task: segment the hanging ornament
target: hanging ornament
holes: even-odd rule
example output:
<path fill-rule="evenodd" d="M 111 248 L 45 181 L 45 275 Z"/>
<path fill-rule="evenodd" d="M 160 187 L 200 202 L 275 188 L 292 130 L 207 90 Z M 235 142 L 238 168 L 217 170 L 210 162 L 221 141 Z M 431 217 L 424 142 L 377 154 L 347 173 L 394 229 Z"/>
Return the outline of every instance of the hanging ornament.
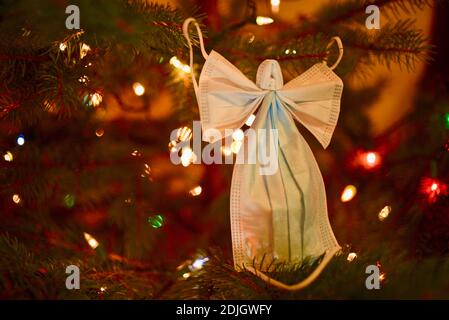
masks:
<path fill-rule="evenodd" d="M 190 66 L 193 86 L 198 101 L 204 138 L 212 144 L 221 138 L 210 133 L 219 131 L 224 139 L 242 126 L 253 113 L 257 119 L 250 129 L 257 130 L 256 139 L 243 139 L 240 131 L 233 136 L 232 151 L 242 158 L 254 159 L 255 163 L 236 163 L 233 171 L 230 202 L 233 252 L 235 268 L 249 270 L 269 283 L 288 290 L 302 289 L 315 280 L 327 264 L 340 249 L 329 222 L 326 206 L 326 194 L 323 180 L 314 156 L 307 143 L 296 128 L 295 119 L 307 128 L 318 140 L 325 149 L 329 144 L 338 120 L 343 82 L 333 71 L 342 58 L 343 48 L 340 38 L 334 36 L 329 44 L 337 43 L 340 54 L 336 62 L 331 67 L 324 61 L 317 63 L 302 74 L 285 84 L 279 62 L 270 58 L 259 65 L 255 82 L 250 80 L 223 56 L 213 50 L 208 54 L 205 49 L 200 27 L 192 17 L 183 23 L 183 31 L 189 46 L 192 62 L 193 48 L 188 28 L 191 21 L 195 24 L 202 54 L 206 60 L 198 83 L 193 72 L 193 61 Z M 269 277 L 265 272 L 272 262 L 299 263 L 306 257 L 319 257 L 325 255 L 315 271 L 302 281 L 294 285 L 287 285 Z M 256 21 L 259 26 L 274 22 L 272 18 L 258 16 Z M 270 165 L 260 158 L 264 151 Z"/>

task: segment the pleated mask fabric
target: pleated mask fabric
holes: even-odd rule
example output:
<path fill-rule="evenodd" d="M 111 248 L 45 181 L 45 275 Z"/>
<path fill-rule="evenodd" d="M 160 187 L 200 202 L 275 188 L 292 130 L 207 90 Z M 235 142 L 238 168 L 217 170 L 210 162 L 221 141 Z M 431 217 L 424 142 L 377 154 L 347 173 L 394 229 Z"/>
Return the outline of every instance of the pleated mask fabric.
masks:
<path fill-rule="evenodd" d="M 213 50 L 207 55 L 201 40 L 201 48 L 206 60 L 201 72 L 198 86 L 193 75 L 194 87 L 198 102 L 204 138 L 213 144 L 217 135 L 206 136 L 211 129 L 219 131 L 224 138 L 233 129 L 241 128 L 249 117 L 254 114 L 255 120 L 251 127 L 254 133 L 263 132 L 251 137 L 246 135 L 239 150 L 233 172 L 230 196 L 231 229 L 234 264 L 237 270 L 249 269 L 255 273 L 263 274 L 274 261 L 290 264 L 302 263 L 305 258 L 315 258 L 325 255 L 316 271 L 294 288 L 302 288 L 314 280 L 340 247 L 331 228 L 328 217 L 325 187 L 319 167 L 309 146 L 296 127 L 295 120 L 308 129 L 324 148 L 328 147 L 338 119 L 343 85 L 342 80 L 323 62 L 314 65 L 302 74 L 285 84 L 279 63 L 275 60 L 265 60 L 259 66 L 255 83 L 247 78 L 241 71 L 221 55 Z M 190 45 L 187 29 L 189 21 L 185 21 L 184 30 Z M 261 161 L 261 153 L 270 161 Z M 279 284 L 289 289 L 288 285 Z"/>

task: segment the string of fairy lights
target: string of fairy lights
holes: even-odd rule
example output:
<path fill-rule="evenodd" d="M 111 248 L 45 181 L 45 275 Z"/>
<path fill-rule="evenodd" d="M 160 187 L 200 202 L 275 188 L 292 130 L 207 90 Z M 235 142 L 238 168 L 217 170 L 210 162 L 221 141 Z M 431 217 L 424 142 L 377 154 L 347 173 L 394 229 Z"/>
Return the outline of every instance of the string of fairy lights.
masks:
<path fill-rule="evenodd" d="M 168 143 L 169 152 L 181 152 L 181 165 L 187 167 L 196 162 L 197 156 L 189 146 L 179 147 L 182 142 L 189 142 L 192 138 L 192 129 L 186 126 L 177 129 L 177 138 Z M 426 177 L 422 179 L 420 192 L 426 196 L 429 203 L 435 202 L 438 198 L 449 194 L 449 186 L 436 178 Z M 378 169 L 383 163 L 382 155 L 378 151 L 372 150 L 358 151 L 354 158 L 354 165 L 369 171 Z M 182 279 L 187 279 L 195 272 L 203 268 L 209 258 L 203 255 L 198 255 L 195 259 L 186 261 L 178 267 Z M 238 153 L 244 142 L 245 132 L 241 129 L 235 129 L 232 135 L 232 141 L 230 145 L 226 144 L 220 147 L 222 155 L 227 157 Z M 169 59 L 169 63 L 178 73 L 179 77 L 183 78 L 192 72 L 191 67 L 180 60 L 176 55 Z M 353 201 L 358 192 L 357 188 L 353 183 L 342 187 L 340 198 L 341 203 L 347 203 Z M 100 91 L 87 94 L 83 97 L 83 104 L 92 107 L 98 107 L 103 101 L 103 95 Z M 164 215 L 159 214 L 148 215 L 147 221 L 152 228 L 157 229 L 163 228 L 165 221 Z M 392 211 L 392 207 L 387 204 L 377 212 L 377 219 L 382 222 L 388 218 Z M 146 88 L 141 82 L 135 81 L 131 87 L 135 95 L 139 97 L 146 95 Z M 96 250 L 101 245 L 91 234 L 84 232 L 84 239 L 92 250 Z M 70 193 L 63 196 L 63 203 L 68 208 L 73 208 L 76 204 L 75 195 Z M 185 193 L 190 196 L 199 197 L 204 191 L 202 185 L 196 185 Z M 261 26 L 270 24 L 274 22 L 273 17 L 257 16 L 255 20 L 256 24 Z M 12 162 L 16 160 L 16 152 L 6 149 L 3 153 L 3 161 Z M 151 166 L 144 162 L 141 177 L 152 181 Z M 275 14 L 279 12 L 281 4 L 281 0 L 270 0 L 271 12 Z M 26 143 L 26 137 L 22 133 L 17 135 L 15 140 L 17 147 L 24 147 Z M 89 45 L 82 43 L 80 50 L 80 59 L 85 58 L 91 50 Z M 15 205 L 21 205 L 23 200 L 20 194 L 14 193 L 10 196 Z M 253 113 L 245 122 L 246 127 L 251 127 L 257 117 Z M 357 252 L 350 252 L 347 257 L 348 262 L 354 261 L 357 257 Z M 98 128 L 95 132 L 96 137 L 100 138 L 104 136 L 105 132 L 103 128 Z M 86 74 L 77 79 L 82 84 L 86 84 L 90 81 Z M 61 42 L 58 47 L 61 52 L 67 50 L 68 46 L 67 42 Z M 141 157 L 140 150 L 132 150 L 131 157 Z M 285 49 L 285 55 L 296 54 L 296 49 Z M 449 113 L 444 116 L 445 126 L 449 130 Z M 385 280 L 386 274 L 383 270 L 380 275 L 380 280 Z M 108 287 L 101 287 L 99 292 L 104 293 Z M 449 150 L 449 139 L 445 146 L 447 152 Z M 93 63 L 87 62 L 86 67 L 91 67 Z M 125 203 L 130 204 L 132 199 L 126 199 Z M 378 267 L 381 268 L 381 263 L 377 262 Z"/>

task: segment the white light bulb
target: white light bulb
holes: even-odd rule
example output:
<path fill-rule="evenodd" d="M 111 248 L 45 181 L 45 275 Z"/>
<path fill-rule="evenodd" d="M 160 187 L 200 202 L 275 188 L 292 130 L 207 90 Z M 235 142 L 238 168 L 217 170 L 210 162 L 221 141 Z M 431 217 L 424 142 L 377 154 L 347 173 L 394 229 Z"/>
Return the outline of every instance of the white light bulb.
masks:
<path fill-rule="evenodd" d="M 20 196 L 18 194 L 14 194 L 12 198 L 13 202 L 17 204 L 19 204 L 21 200 Z"/>
<path fill-rule="evenodd" d="M 95 93 L 90 96 L 90 100 L 92 104 L 94 107 L 99 105 L 102 101 L 102 95 L 98 93 Z"/>
<path fill-rule="evenodd" d="M 356 257 L 357 259 L 357 254 L 353 252 L 352 252 L 348 254 L 347 261 L 352 262 Z"/>
<path fill-rule="evenodd" d="M 354 198 L 357 192 L 357 191 L 356 187 L 352 185 L 347 185 L 349 186 L 346 186 L 342 193 L 341 197 L 341 201 L 344 202 L 348 202 Z"/>
<path fill-rule="evenodd" d="M 99 245 L 98 241 L 89 234 L 85 232 L 84 233 L 84 237 L 86 241 L 87 241 L 89 245 L 92 249 L 96 249 Z"/>
<path fill-rule="evenodd" d="M 145 88 L 141 83 L 137 82 L 136 81 L 133 85 L 133 89 L 135 94 L 138 96 L 142 96 L 145 92 Z"/>
<path fill-rule="evenodd" d="M 244 132 L 240 129 L 238 129 L 233 132 L 232 137 L 235 141 L 242 141 L 244 138 Z"/>
<path fill-rule="evenodd" d="M 272 23 L 275 21 L 272 18 L 268 17 L 261 16 L 257 16 L 256 19 L 256 24 L 260 26 L 263 25 L 267 25 Z"/>
<path fill-rule="evenodd" d="M 7 151 L 4 155 L 4 157 L 3 155 L 5 161 L 10 162 L 12 162 L 14 158 L 12 153 L 9 151 Z"/>
<path fill-rule="evenodd" d="M 251 126 L 256 118 L 257 117 L 253 114 L 251 114 L 248 118 L 245 123 L 247 126 Z"/>
<path fill-rule="evenodd" d="M 201 194 L 202 192 L 202 187 L 200 186 L 198 186 L 194 188 L 189 191 L 190 195 L 195 196 L 197 196 Z"/>
<path fill-rule="evenodd" d="M 23 134 L 20 134 L 17 138 L 17 140 L 16 141 L 19 146 L 20 146 L 24 145 L 25 141 L 25 138 Z"/>
<path fill-rule="evenodd" d="M 378 215 L 378 219 L 381 221 L 385 220 L 389 215 L 392 209 L 390 206 L 385 206 L 379 213 Z"/>

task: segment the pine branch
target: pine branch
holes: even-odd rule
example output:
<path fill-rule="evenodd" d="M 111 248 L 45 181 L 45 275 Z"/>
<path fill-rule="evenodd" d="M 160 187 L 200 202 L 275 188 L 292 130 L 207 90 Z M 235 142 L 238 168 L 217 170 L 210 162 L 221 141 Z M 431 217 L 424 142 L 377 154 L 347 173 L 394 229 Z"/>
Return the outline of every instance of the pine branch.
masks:
<path fill-rule="evenodd" d="M 449 270 L 449 259 L 429 259 L 418 262 L 407 261 L 404 257 L 395 255 L 384 247 L 381 253 L 373 252 L 360 255 L 352 262 L 347 261 L 348 250 L 335 257 L 315 282 L 301 291 L 289 292 L 268 284 L 249 272 L 236 272 L 227 260 L 217 251 L 208 255 L 210 259 L 205 265 L 203 269 L 195 272 L 186 280 L 181 277 L 165 295 L 164 299 L 221 299 L 225 300 L 250 299 L 348 299 L 356 297 L 360 299 L 417 298 L 429 297 L 436 298 L 448 298 L 446 289 L 449 284 L 446 274 Z M 304 264 L 289 266 L 277 266 L 269 275 L 284 282 L 298 282 L 313 270 L 315 266 L 305 262 Z M 386 280 L 382 282 L 380 290 L 368 290 L 365 286 L 365 267 L 378 261 L 382 261 L 381 269 L 385 274 Z"/>
<path fill-rule="evenodd" d="M 427 0 L 351 0 L 347 1 L 332 1 L 327 5 L 322 7 L 316 15 L 314 20 L 306 23 L 301 27 L 297 33 L 291 35 L 292 37 L 300 39 L 306 36 L 310 36 L 341 24 L 348 23 L 358 23 L 364 25 L 365 21 L 365 10 L 367 6 L 372 5 L 378 6 L 385 17 L 389 18 L 397 16 L 402 12 L 408 14 L 417 10 L 421 10 L 425 7 L 430 5 L 431 1 Z"/>
<path fill-rule="evenodd" d="M 99 90 L 98 85 L 105 87 L 108 83 L 99 83 L 100 78 L 96 70 L 86 70 L 86 65 L 93 62 L 100 67 L 106 56 L 121 56 L 124 52 L 131 53 L 127 63 L 132 63 L 136 56 L 143 56 L 154 63 L 163 59 L 167 60 L 185 47 L 185 40 L 182 33 L 181 26 L 185 17 L 177 10 L 166 6 L 138 1 L 118 1 L 93 4 L 89 1 L 79 1 L 78 5 L 83 16 L 83 31 L 72 33 L 64 29 L 65 10 L 51 1 L 39 2 L 39 10 L 32 10 L 37 5 L 35 1 L 24 0 L 2 7 L 2 15 L 7 18 L 2 21 L 0 38 L 3 44 L 0 48 L 0 74 L 4 93 L 8 92 L 8 100 L 0 106 L 0 114 L 3 119 L 7 118 L 20 123 L 26 123 L 31 119 L 39 120 L 39 114 L 49 110 L 65 118 L 83 109 L 83 99 Z M 26 27 L 18 29 L 19 21 L 8 19 L 9 16 L 17 15 L 17 11 L 21 13 L 21 19 Z M 92 48 L 86 57 L 80 59 L 83 43 L 88 43 Z M 33 93 L 32 103 L 28 103 L 24 93 Z"/>

